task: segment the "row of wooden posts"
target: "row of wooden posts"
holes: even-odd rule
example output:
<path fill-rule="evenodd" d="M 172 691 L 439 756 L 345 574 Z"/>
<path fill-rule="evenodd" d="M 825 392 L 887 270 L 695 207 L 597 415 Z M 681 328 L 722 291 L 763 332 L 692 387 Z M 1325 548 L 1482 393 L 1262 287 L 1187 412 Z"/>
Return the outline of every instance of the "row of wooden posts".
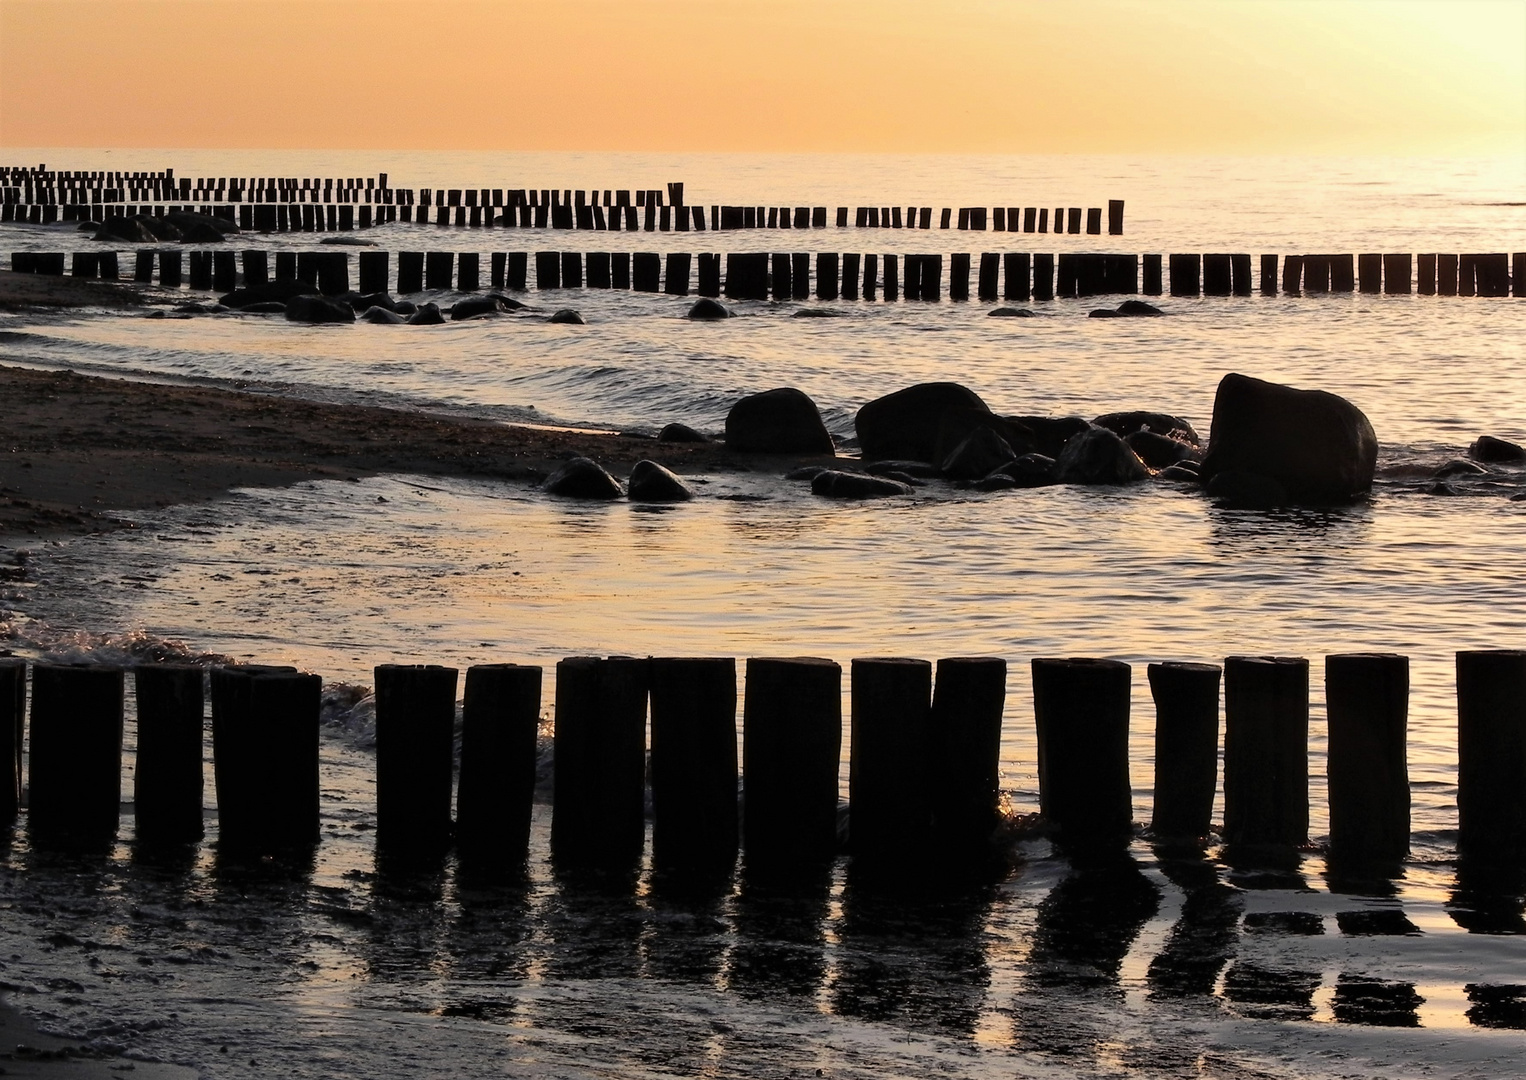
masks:
<path fill-rule="evenodd" d="M 1497 297 L 1526 295 L 1526 253 L 1442 254 L 1285 255 L 1265 255 L 1261 256 L 1259 286 L 1252 281 L 1251 255 L 988 253 L 947 255 L 949 299 L 969 300 L 973 269 L 977 299 L 1022 301 L 1118 294 L 1191 296 L 1274 295 L 1283 294 L 1342 292 Z M 533 253 L 534 287 L 623 289 L 741 299 L 809 299 L 838 299 L 941 299 L 945 256 L 821 252 L 811 253 L 631 253 L 542 251 Z M 269 281 L 270 252 L 255 248 L 240 254 L 231 250 L 189 251 L 185 277 L 180 249 L 137 250 L 134 279 L 153 283 L 156 260 L 160 285 L 224 292 Z M 395 280 L 388 251 L 364 251 L 358 254 L 359 291 L 413 293 L 426 289 L 473 291 L 482 286 L 480 254 L 471 252 L 398 252 Z M 275 277 L 300 279 L 333 296 L 350 290 L 349 254 L 335 251 L 275 252 Z M 490 287 L 523 290 L 530 287 L 531 252 L 496 252 L 489 255 Z M 117 279 L 122 271 L 118 252 L 76 251 L 68 268 L 77 277 Z M 64 274 L 65 253 L 15 252 L 10 258 L 13 271 Z"/>
<path fill-rule="evenodd" d="M 556 664 L 552 854 L 557 861 L 615 866 L 639 863 L 644 844 L 649 744 L 654 864 L 680 871 L 729 870 L 742 847 L 750 866 L 816 866 L 838 855 L 838 780 L 843 730 L 841 665 L 819 657 L 747 659 L 739 772 L 737 749 L 737 664 L 733 658 L 573 657 Z M 226 851 L 266 854 L 313 845 L 319 837 L 320 677 L 290 668 L 153 665 L 133 669 L 137 699 L 136 838 L 140 843 L 192 844 L 203 836 L 204 686 L 210 685 L 212 744 L 220 843 Z M 855 659 L 851 665 L 849 848 L 855 860 L 905 865 L 934 852 L 955 865 L 990 857 L 999 825 L 999 758 L 1007 679 L 1006 660 L 980 657 L 928 661 L 902 658 Z M 375 669 L 377 845 L 383 855 L 434 858 L 455 844 L 462 858 L 510 865 L 526 859 L 535 782 L 542 668 L 490 663 L 466 671 L 458 784 L 452 785 L 458 669 L 431 665 L 382 665 Z M 1156 709 L 1152 832 L 1159 838 L 1205 839 L 1215 798 L 1223 679 L 1223 840 L 1240 848 L 1295 849 L 1309 841 L 1309 663 L 1301 657 L 1231 657 L 1223 664 L 1157 663 L 1147 669 Z M 1134 834 L 1129 763 L 1130 665 L 1103 659 L 1034 659 L 1032 665 L 1041 813 L 1059 844 L 1076 852 L 1120 847 Z M 1393 654 L 1342 654 L 1326 657 L 1330 855 L 1351 865 L 1394 865 L 1408 852 L 1410 800 L 1406 755 L 1409 660 Z M 126 673 L 119 667 L 35 663 L 31 672 L 28 829 L 39 843 L 109 843 L 118 830 Z M 1457 653 L 1458 852 L 1481 862 L 1526 863 L 1526 650 Z M 26 663 L 0 659 L 0 821 L 14 821 L 20 804 Z"/>

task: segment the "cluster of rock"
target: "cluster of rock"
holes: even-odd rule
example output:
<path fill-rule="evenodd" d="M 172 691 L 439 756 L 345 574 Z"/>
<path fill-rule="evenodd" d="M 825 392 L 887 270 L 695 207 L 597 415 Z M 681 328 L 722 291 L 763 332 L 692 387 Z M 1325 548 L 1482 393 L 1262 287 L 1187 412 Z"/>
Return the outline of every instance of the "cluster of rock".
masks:
<path fill-rule="evenodd" d="M 246 287 L 220 297 L 218 305 L 197 305 L 197 311 L 284 314 L 289 321 L 308 323 L 353 323 L 360 321 L 377 324 L 434 325 L 446 322 L 491 317 L 510 312 L 531 309 L 517 299 L 500 292 L 465 297 L 444 310 L 433 301 L 420 304 L 394 298 L 387 292 L 364 294 L 352 291 L 335 296 L 323 296 L 315 286 L 297 279 L 281 278 L 264 284 Z M 585 319 L 574 309 L 560 309 L 548 317 L 551 323 L 584 325 Z"/>
<path fill-rule="evenodd" d="M 103 242 L 154 243 L 171 242 L 189 244 L 221 243 L 230 235 L 241 232 L 234 222 L 217 216 L 178 211 L 159 216 L 141 214 L 109 217 L 103 222 L 82 223 L 81 229 L 96 228 L 94 240 Z"/>
<path fill-rule="evenodd" d="M 632 469 L 627 485 L 624 485 L 600 465 L 587 457 L 579 456 L 570 459 L 542 482 L 542 488 L 548 493 L 581 499 L 610 500 L 623 497 L 640 502 L 672 502 L 688 500 L 693 497 L 693 491 L 681 478 L 663 466 L 651 460 L 638 461 Z"/>

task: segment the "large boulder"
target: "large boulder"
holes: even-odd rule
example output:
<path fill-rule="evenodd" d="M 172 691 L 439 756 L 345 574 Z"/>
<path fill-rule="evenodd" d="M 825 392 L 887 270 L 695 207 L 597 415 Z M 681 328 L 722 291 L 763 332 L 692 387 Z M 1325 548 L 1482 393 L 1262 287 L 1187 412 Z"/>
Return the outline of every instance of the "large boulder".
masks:
<path fill-rule="evenodd" d="M 1092 427 L 1068 440 L 1056 462 L 1055 477 L 1059 483 L 1086 484 L 1123 484 L 1145 479 L 1149 474 L 1149 470 L 1123 439 L 1110 430 L 1099 427 Z"/>
<path fill-rule="evenodd" d="M 427 302 L 419 306 L 407 319 L 407 325 L 439 325 L 444 323 L 445 319 L 438 305 L 433 302 Z"/>
<path fill-rule="evenodd" d="M 158 238 L 138 215 L 128 216 L 113 215 L 108 217 L 101 223 L 94 237 L 95 240 L 109 242 L 150 243 L 156 242 Z"/>
<path fill-rule="evenodd" d="M 1206 486 L 1222 473 L 1240 473 L 1261 476 L 1281 486 L 1289 502 L 1312 504 L 1342 503 L 1371 489 L 1378 450 L 1377 438 L 1367 417 L 1350 401 L 1325 391 L 1298 389 L 1231 372 L 1221 380 L 1216 395 L 1208 449 L 1199 472 Z"/>
<path fill-rule="evenodd" d="M 549 322 L 553 324 L 574 325 L 586 325 L 586 321 L 577 310 L 568 308 L 558 310 L 550 317 Z"/>
<path fill-rule="evenodd" d="M 458 301 L 450 308 L 450 317 L 454 322 L 485 315 L 497 315 L 505 309 L 498 298 L 490 296 L 471 296 Z"/>
<path fill-rule="evenodd" d="M 732 317 L 732 312 L 718 301 L 710 298 L 700 298 L 690 308 L 687 313 L 687 318 L 699 321 L 712 321 L 726 319 Z"/>
<path fill-rule="evenodd" d="M 359 321 L 373 324 L 386 325 L 399 325 L 407 322 L 404 316 L 378 305 L 368 308 L 358 316 Z"/>
<path fill-rule="evenodd" d="M 349 304 L 332 298 L 319 295 L 298 295 L 287 301 L 285 313 L 287 320 L 295 322 L 312 323 L 354 323 L 356 319 L 354 310 Z"/>
<path fill-rule="evenodd" d="M 988 427 L 977 427 L 954 448 L 941 463 L 941 471 L 950 478 L 973 480 L 987 476 L 1017 456 L 1010 445 L 999 435 Z"/>
<path fill-rule="evenodd" d="M 859 499 L 882 498 L 910 494 L 914 489 L 910 484 L 888 478 L 850 472 L 826 469 L 817 473 L 811 480 L 813 494 L 824 497 L 843 499 Z"/>
<path fill-rule="evenodd" d="M 677 422 L 673 422 L 664 426 L 660 431 L 657 437 L 658 442 L 679 443 L 706 443 L 710 441 L 707 436 L 695 429 L 685 424 Z"/>
<path fill-rule="evenodd" d="M 1104 414 L 1093 419 L 1091 423 L 1096 426 L 1104 427 L 1125 438 L 1141 430 L 1181 441 L 1195 447 L 1200 445 L 1200 439 L 1190 422 L 1180 416 L 1144 410 L 1132 410 Z"/>
<path fill-rule="evenodd" d="M 1195 448 L 1185 442 L 1142 429 L 1124 436 L 1124 440 L 1140 459 L 1153 469 L 1166 468 L 1180 461 L 1192 458 L 1196 452 Z"/>
<path fill-rule="evenodd" d="M 937 462 L 940 437 L 947 441 L 953 433 L 945 427 L 945 421 L 957 418 L 968 425 L 949 449 L 977 426 L 979 417 L 993 415 L 984 401 L 972 390 L 954 382 L 937 382 L 914 385 L 868 402 L 856 413 L 855 424 L 863 457 L 869 459 L 895 458 L 929 462 Z"/>
<path fill-rule="evenodd" d="M 725 442 L 728 450 L 746 453 L 808 453 L 835 454 L 835 447 L 813 400 L 796 388 L 779 388 L 741 398 L 732 408 L 725 421 Z"/>
<path fill-rule="evenodd" d="M 658 463 L 648 460 L 637 461 L 633 468 L 628 482 L 628 498 L 633 501 L 683 501 L 693 498 L 693 492 L 679 476 Z"/>
<path fill-rule="evenodd" d="M 223 232 L 210 223 L 210 216 L 178 226 L 180 230 L 179 242 L 183 244 L 197 244 L 220 243 L 226 242 L 226 237 Z"/>
<path fill-rule="evenodd" d="M 579 456 L 569 460 L 542 483 L 542 489 L 549 493 L 573 498 L 592 499 L 618 499 L 623 493 L 620 483 L 598 464 L 588 458 Z"/>
<path fill-rule="evenodd" d="M 241 288 L 220 297 L 218 302 L 232 309 L 246 309 L 252 305 L 276 302 L 284 303 L 295 296 L 316 294 L 320 291 L 316 286 L 293 278 L 281 278 L 265 283 Z"/>
<path fill-rule="evenodd" d="M 1049 485 L 1055 483 L 1056 462 L 1054 458 L 1035 453 L 1027 453 L 1002 466 L 998 472 L 1011 478 L 1017 487 L 1036 487 Z"/>
<path fill-rule="evenodd" d="M 1092 426 L 1086 419 L 1077 416 L 1063 417 L 1049 417 L 1029 415 L 1003 417 L 1009 429 L 1020 429 L 1027 433 L 1025 452 L 1034 452 L 1057 459 L 1071 437 L 1087 430 Z"/>
<path fill-rule="evenodd" d="M 224 236 L 241 232 L 236 222 L 213 214 L 189 213 L 182 211 L 173 211 L 164 215 L 162 220 L 174 226 L 183 234 L 191 227 L 199 224 L 208 226 Z"/>
<path fill-rule="evenodd" d="M 1526 461 L 1526 448 L 1510 441 L 1483 434 L 1468 449 L 1469 456 L 1476 460 L 1501 463 Z"/>

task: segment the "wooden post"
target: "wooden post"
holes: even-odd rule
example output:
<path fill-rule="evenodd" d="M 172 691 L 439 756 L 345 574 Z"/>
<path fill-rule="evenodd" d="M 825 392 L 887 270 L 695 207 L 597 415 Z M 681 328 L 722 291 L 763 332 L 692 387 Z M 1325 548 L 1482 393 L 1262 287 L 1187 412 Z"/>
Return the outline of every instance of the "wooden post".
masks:
<path fill-rule="evenodd" d="M 619 870 L 633 869 L 641 856 L 644 840 L 644 788 L 647 697 L 649 669 L 647 660 L 627 657 L 572 657 L 557 664 L 555 717 L 554 799 L 551 841 L 553 858 L 564 865 L 591 864 Z"/>
<path fill-rule="evenodd" d="M 1329 256 L 1331 277 L 1330 288 L 1332 292 L 1352 292 L 1355 288 L 1354 258 L 1351 254 L 1339 254 Z"/>
<path fill-rule="evenodd" d="M 932 668 L 927 661 L 905 658 L 853 659 L 851 667 L 850 793 L 850 842 L 855 861 L 874 861 L 913 857 L 923 852 L 929 840 L 930 811 L 926 764 L 929 745 Z"/>
<path fill-rule="evenodd" d="M 99 277 L 104 280 L 117 280 L 119 276 L 119 268 L 118 253 L 114 251 L 100 253 L 98 259 Z"/>
<path fill-rule="evenodd" d="M 968 301 L 969 293 L 971 262 L 971 256 L 967 253 L 952 253 L 950 257 L 950 276 L 949 295 L 951 300 L 958 301 Z"/>
<path fill-rule="evenodd" d="M 1409 662 L 1406 656 L 1387 654 L 1341 654 L 1327 656 L 1325 669 L 1328 728 L 1327 770 L 1330 817 L 1330 854 L 1333 859 L 1361 864 L 1399 862 L 1409 851 L 1410 791 L 1406 763 Z"/>
<path fill-rule="evenodd" d="M 1073 253 L 1060 253 L 1057 257 L 1056 296 L 1063 298 L 1072 298 L 1078 296 L 1078 264 L 1080 256 Z"/>
<path fill-rule="evenodd" d="M 587 274 L 587 283 L 589 288 L 607 289 L 611 288 L 611 258 L 609 252 L 588 252 L 585 258 Z"/>
<path fill-rule="evenodd" d="M 637 291 L 656 293 L 661 289 L 661 257 L 658 253 L 639 252 L 632 255 L 632 287 Z"/>
<path fill-rule="evenodd" d="M 523 864 L 528 854 L 537 762 L 537 743 L 543 671 L 538 665 L 494 664 L 471 666 L 466 673 L 457 808 L 457 845 L 462 861 L 493 865 Z"/>
<path fill-rule="evenodd" d="M 838 780 L 842 730 L 840 664 L 821 658 L 749 658 L 746 664 L 743 727 L 743 773 L 745 792 L 743 831 L 748 874 L 758 870 L 816 867 L 832 861 L 837 849 Z"/>
<path fill-rule="evenodd" d="M 537 289 L 559 289 L 561 285 L 561 260 L 559 252 L 549 251 L 535 252 L 536 272 L 536 283 Z"/>
<path fill-rule="evenodd" d="M 117 832 L 121 791 L 121 756 L 123 729 L 124 672 L 118 667 L 37 663 L 33 667 L 29 755 L 29 827 L 34 840 L 92 847 L 110 842 Z"/>
<path fill-rule="evenodd" d="M 1109 200 L 1108 205 L 1108 235 L 1123 235 L 1124 200 Z"/>
<path fill-rule="evenodd" d="M 1376 294 L 1382 292 L 1382 281 L 1383 255 L 1375 253 L 1359 254 L 1357 259 L 1359 282 L 1359 291 L 1363 293 Z"/>
<path fill-rule="evenodd" d="M 464 292 L 476 291 L 480 286 L 480 255 L 476 252 L 460 252 L 457 258 L 457 290 Z"/>
<path fill-rule="evenodd" d="M 1513 296 L 1519 298 L 1526 297 L 1526 252 L 1517 252 L 1512 255 L 1512 264 L 1511 271 Z"/>
<path fill-rule="evenodd" d="M 957 861 L 989 855 L 1000 818 L 999 759 L 1007 674 L 1007 661 L 993 656 L 939 659 L 931 709 L 928 757 L 931 767 L 929 792 L 933 844 L 941 856 Z"/>
<path fill-rule="evenodd" d="M 1202 257 L 1202 294 L 1209 296 L 1228 296 L 1232 294 L 1231 257 L 1227 254 L 1207 254 Z M 1173 267 L 1173 286 L 1175 278 Z"/>
<path fill-rule="evenodd" d="M 136 252 L 134 280 L 141 283 L 152 283 L 155 258 L 155 252 L 141 249 Z"/>
<path fill-rule="evenodd" d="M 150 665 L 134 669 L 137 710 L 137 758 L 134 778 L 135 832 L 139 844 L 185 844 L 200 840 L 204 834 L 203 809 L 203 737 L 205 701 L 203 668 L 192 665 Z"/>
<path fill-rule="evenodd" d="M 317 272 L 317 283 L 321 293 L 327 296 L 339 296 L 349 291 L 348 262 L 348 253 L 342 252 L 326 252 L 316 256 Z"/>
<path fill-rule="evenodd" d="M 1030 276 L 1030 257 L 1028 253 L 1007 252 L 1003 255 L 1004 268 L 1003 299 L 1027 302 L 1031 296 Z"/>
<path fill-rule="evenodd" d="M 903 298 L 908 301 L 921 300 L 921 279 L 924 256 L 907 254 L 904 258 L 904 269 L 902 287 Z"/>
<path fill-rule="evenodd" d="M 1248 253 L 1230 254 L 1231 286 L 1233 295 L 1240 296 L 1251 296 L 1253 291 L 1251 258 Z"/>
<path fill-rule="evenodd" d="M 1436 258 L 1437 294 L 1444 296 L 1458 296 L 1459 268 L 1459 257 L 1455 254 L 1438 254 Z"/>
<path fill-rule="evenodd" d="M 276 251 L 276 280 L 295 280 L 297 276 L 297 263 L 296 252 L 290 251 Z"/>
<path fill-rule="evenodd" d="M 158 254 L 160 277 L 160 286 L 168 288 L 179 288 L 181 284 L 181 252 L 177 250 L 160 250 Z"/>
<path fill-rule="evenodd" d="M 1458 852 L 1472 861 L 1518 863 L 1526 854 L 1526 650 L 1459 651 L 1456 656 L 1458 711 Z"/>
<path fill-rule="evenodd" d="M 884 301 L 889 302 L 897 301 L 899 293 L 898 255 L 886 253 L 884 257 Z"/>
<path fill-rule="evenodd" d="M 1102 210 L 1099 206 L 1098 208 L 1088 208 L 1086 211 L 1086 233 L 1089 235 L 1101 235 L 1101 226 Z"/>
<path fill-rule="evenodd" d="M 978 298 L 983 301 L 995 301 L 998 297 L 998 279 L 1000 271 L 1000 253 L 988 252 L 980 255 L 977 289 Z"/>
<path fill-rule="evenodd" d="M 389 288 L 389 253 L 384 251 L 363 251 L 358 256 L 359 290 L 362 294 L 385 293 Z M 501 263 L 495 263 L 499 285 L 503 284 Z M 501 259 L 500 255 L 495 255 L 495 259 Z"/>
<path fill-rule="evenodd" d="M 846 300 L 856 300 L 859 296 L 859 274 L 860 256 L 856 253 L 843 253 L 842 258 L 842 276 L 841 297 Z"/>
<path fill-rule="evenodd" d="M 1037 231 L 1037 221 L 1038 209 L 1034 207 L 1025 207 L 1023 213 L 1023 231 L 1026 233 L 1033 233 Z"/>
<path fill-rule="evenodd" d="M 1149 664 L 1147 672 L 1156 708 L 1154 790 L 1151 830 L 1157 837 L 1199 839 L 1208 836 L 1217 781 L 1221 668 L 1217 665 L 1174 662 Z"/>
<path fill-rule="evenodd" d="M 816 260 L 816 295 L 819 300 L 834 300 L 838 298 L 839 290 L 839 269 L 838 254 L 834 252 L 818 252 Z"/>
<path fill-rule="evenodd" d="M 738 850 L 736 692 L 736 666 L 733 658 L 655 658 L 650 661 L 651 731 L 651 773 L 653 812 L 653 865 L 672 871 L 730 873 Z"/>
<path fill-rule="evenodd" d="M 1068 209 L 1068 225 L 1067 232 L 1070 234 L 1081 234 L 1082 208 L 1072 207 Z M 1056 231 L 1059 232 L 1059 210 L 1057 207 L 1056 214 Z"/>
<path fill-rule="evenodd" d="M 26 698 L 26 661 L 14 658 L 0 658 L 0 828 L 7 827 L 17 819 L 20 805 Z"/>
<path fill-rule="evenodd" d="M 72 253 L 71 264 L 71 276 L 78 278 L 96 278 L 98 274 L 99 263 L 97 253 L 76 251 Z"/>
<path fill-rule="evenodd" d="M 1412 257 L 1408 254 L 1385 254 L 1381 256 L 1382 264 L 1383 292 L 1389 295 L 1409 295 L 1412 291 Z"/>
<path fill-rule="evenodd" d="M 400 294 L 415 294 L 423 291 L 424 252 L 399 251 L 397 290 Z"/>
<path fill-rule="evenodd" d="M 1283 293 L 1287 295 L 1299 295 L 1302 289 L 1303 261 L 1301 256 L 1289 255 L 1284 257 L 1283 265 L 1282 288 Z"/>
<path fill-rule="evenodd" d="M 791 274 L 793 294 L 793 299 L 800 300 L 809 300 L 811 279 L 809 254 L 805 252 L 796 252 L 791 255 Z"/>
<path fill-rule="evenodd" d="M 564 251 L 560 256 L 560 274 L 561 288 L 581 288 L 583 283 L 583 270 L 581 253 Z M 459 289 L 465 290 L 465 285 L 459 285 Z"/>
<path fill-rule="evenodd" d="M 664 283 L 664 292 L 669 295 L 686 296 L 690 293 L 689 285 L 691 269 L 691 254 L 673 252 L 667 254 Z"/>
<path fill-rule="evenodd" d="M 212 669 L 211 688 L 215 784 L 217 795 L 220 849 L 225 853 L 267 855 L 314 846 L 319 836 L 319 731 L 322 679 L 290 667 L 246 667 Z"/>
<path fill-rule="evenodd" d="M 941 295 L 943 256 L 939 255 L 925 255 L 921 257 L 921 269 L 919 287 L 919 300 L 939 302 Z M 965 289 L 966 299 L 968 294 L 967 261 L 966 264 Z"/>
<path fill-rule="evenodd" d="M 867 302 L 876 300 L 878 280 L 878 256 L 874 254 L 865 254 L 864 258 L 863 285 L 862 296 Z"/>
<path fill-rule="evenodd" d="M 454 252 L 427 252 L 425 256 L 425 288 L 432 290 L 451 290 L 453 283 L 453 275 L 455 256 Z M 554 258 L 556 253 L 549 253 Z"/>
<path fill-rule="evenodd" d="M 1276 254 L 1263 254 L 1260 258 L 1260 293 L 1265 296 L 1275 296 L 1278 292 L 1278 260 Z"/>
<path fill-rule="evenodd" d="M 1171 254 L 1169 260 L 1170 282 L 1170 294 L 1174 296 L 1196 296 L 1201 294 L 1199 279 L 1201 257 L 1196 254 Z"/>
<path fill-rule="evenodd" d="M 1128 733 L 1131 666 L 1119 661 L 1084 658 L 1035 658 L 1032 662 L 1034 708 L 1037 727 L 1041 813 L 1055 831 L 1057 841 L 1065 847 L 1082 848 L 1126 844 L 1131 831 L 1132 805 L 1128 773 Z"/>
<path fill-rule="evenodd" d="M 398 857 L 428 859 L 440 856 L 450 845 L 455 701 L 458 672 L 455 667 L 385 664 L 375 667 L 377 844 L 379 852 Z"/>
<path fill-rule="evenodd" d="M 1157 296 L 1162 295 L 1163 290 L 1162 273 L 1162 256 L 1158 254 L 1144 254 L 1143 259 L 1143 286 L 1142 291 L 1144 295 Z"/>
<path fill-rule="evenodd" d="M 507 258 L 505 280 L 505 287 L 512 290 L 525 291 L 527 287 L 527 274 L 528 258 L 526 252 L 519 251 L 507 253 Z"/>
<path fill-rule="evenodd" d="M 1033 299 L 1037 301 L 1048 301 L 1054 299 L 1054 286 L 1055 274 L 1054 255 L 1049 253 L 1036 253 L 1033 257 Z"/>
<path fill-rule="evenodd" d="M 719 253 L 700 253 L 698 257 L 698 294 L 705 297 L 718 298 L 721 294 L 721 262 Z"/>
<path fill-rule="evenodd" d="M 1224 757 L 1225 841 L 1234 845 L 1300 846 L 1308 840 L 1308 661 L 1303 658 L 1239 656 L 1225 660 L 1225 753 Z"/>

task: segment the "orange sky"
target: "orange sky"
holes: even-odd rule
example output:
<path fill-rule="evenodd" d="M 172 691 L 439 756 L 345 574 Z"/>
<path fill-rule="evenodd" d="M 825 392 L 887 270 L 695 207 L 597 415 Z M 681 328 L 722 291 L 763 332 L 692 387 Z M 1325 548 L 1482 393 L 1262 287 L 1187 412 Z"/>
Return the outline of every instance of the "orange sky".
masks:
<path fill-rule="evenodd" d="M 0 0 L 0 147 L 247 147 L 412 149 L 1045 152 L 1526 152 L 1526 1 L 1332 0 L 955 0 L 839 2 L 668 0 L 500 2 L 305 0 L 301 3 L 218 0 Z"/>

